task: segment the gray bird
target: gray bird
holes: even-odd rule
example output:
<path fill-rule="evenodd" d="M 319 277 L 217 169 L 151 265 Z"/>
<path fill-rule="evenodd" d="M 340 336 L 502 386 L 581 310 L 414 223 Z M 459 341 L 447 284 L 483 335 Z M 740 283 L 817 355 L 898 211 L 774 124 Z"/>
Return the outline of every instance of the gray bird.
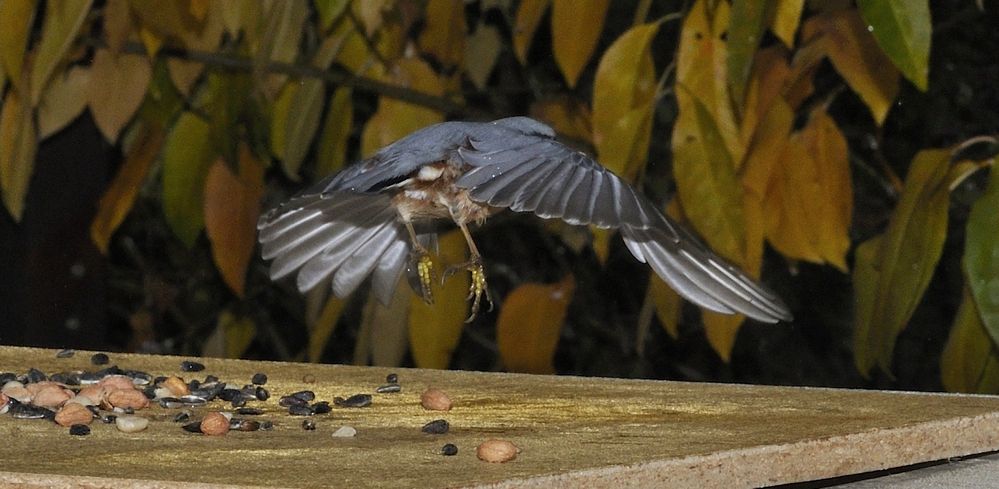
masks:
<path fill-rule="evenodd" d="M 436 245 L 436 230 L 427 223 L 439 219 L 450 219 L 458 226 L 468 243 L 470 260 L 447 269 L 444 278 L 460 268 L 471 272 L 471 319 L 478 311 L 482 296 L 488 294 L 482 260 L 467 225 L 480 222 L 504 208 L 519 212 L 531 212 L 543 218 L 559 218 L 571 224 L 617 229 L 631 253 L 640 261 L 646 263 L 684 298 L 709 310 L 730 314 L 740 313 L 763 322 L 791 321 L 791 313 L 778 296 L 711 252 L 689 232 L 672 221 L 624 181 L 587 155 L 559 143 L 551 127 L 527 117 L 512 117 L 485 123 L 446 122 L 423 128 L 387 146 L 370 157 L 322 181 L 262 216 L 257 224 L 263 259 L 273 259 L 269 274 L 275 281 L 298 270 L 297 287 L 303 293 L 332 278 L 332 293 L 341 298 L 351 293 L 370 275 L 376 299 L 387 305 L 402 274 L 408 269 L 415 278 L 414 288 L 430 303 L 433 262 L 429 250 Z"/>

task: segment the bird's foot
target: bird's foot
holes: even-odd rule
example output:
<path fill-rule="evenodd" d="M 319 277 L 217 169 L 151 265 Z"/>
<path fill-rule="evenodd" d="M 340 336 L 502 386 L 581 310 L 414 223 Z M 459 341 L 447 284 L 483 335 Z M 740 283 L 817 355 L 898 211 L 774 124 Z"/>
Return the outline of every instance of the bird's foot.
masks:
<path fill-rule="evenodd" d="M 434 266 L 433 259 L 429 253 L 425 251 L 419 251 L 415 259 L 416 271 L 416 278 L 418 279 L 420 292 L 423 300 L 428 304 L 433 304 L 434 301 L 431 287 L 434 271 Z"/>
<path fill-rule="evenodd" d="M 477 315 L 480 309 L 483 297 L 489 304 L 489 311 L 493 310 L 493 302 L 489 294 L 486 277 L 481 259 L 478 257 L 474 257 L 466 263 L 449 266 L 445 271 L 443 278 L 445 280 L 459 270 L 466 270 L 470 272 L 469 296 L 465 299 L 472 301 L 470 314 L 465 322 L 470 323 Z"/>

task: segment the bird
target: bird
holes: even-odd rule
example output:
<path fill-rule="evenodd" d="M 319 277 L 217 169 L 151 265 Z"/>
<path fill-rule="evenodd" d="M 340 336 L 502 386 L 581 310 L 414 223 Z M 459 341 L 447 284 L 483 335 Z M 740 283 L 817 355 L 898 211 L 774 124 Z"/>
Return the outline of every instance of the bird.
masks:
<path fill-rule="evenodd" d="M 448 266 L 442 278 L 464 269 L 470 274 L 470 322 L 478 313 L 484 296 L 491 306 L 483 259 L 468 228 L 505 209 L 578 225 L 617 230 L 632 255 L 649 267 L 683 298 L 706 309 L 725 314 L 739 313 L 767 324 L 793 320 L 790 310 L 775 293 L 714 253 L 693 234 L 661 212 L 653 203 L 592 157 L 559 142 L 552 127 L 524 115 L 487 122 L 448 121 L 424 127 L 388 145 L 366 158 L 324 179 L 262 215 L 257 223 L 262 259 L 272 260 L 268 274 L 275 281 L 297 272 L 296 287 L 303 293 L 329 281 L 334 295 L 346 298 L 370 276 L 372 292 L 380 303 L 389 304 L 404 272 L 415 290 L 428 303 L 433 301 L 431 286 L 437 269 L 431 252 L 437 245 L 438 222 L 451 220 L 464 235 L 470 256 L 466 262 Z"/>

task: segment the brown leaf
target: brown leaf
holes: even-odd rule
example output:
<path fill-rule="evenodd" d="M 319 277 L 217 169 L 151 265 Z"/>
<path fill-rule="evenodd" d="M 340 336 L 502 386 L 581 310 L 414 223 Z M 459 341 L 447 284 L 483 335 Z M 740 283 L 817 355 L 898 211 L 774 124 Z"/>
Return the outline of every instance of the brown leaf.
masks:
<path fill-rule="evenodd" d="M 86 106 L 86 93 L 89 82 L 90 72 L 87 68 L 77 67 L 70 68 L 67 72 L 56 75 L 50 82 L 37 107 L 39 139 L 43 140 L 62 129 L 81 114 Z"/>
<path fill-rule="evenodd" d="M 552 0 L 522 0 L 518 7 L 512 31 L 512 35 L 515 55 L 521 64 L 526 64 L 526 59 L 535 33 L 551 1 Z"/>
<path fill-rule="evenodd" d="M 263 165 L 257 161 L 245 144 L 239 146 L 239 175 L 234 174 L 224 160 L 218 159 L 209 170 L 205 185 L 204 211 L 206 231 L 211 244 L 213 258 L 225 282 L 237 296 L 243 297 L 246 271 L 254 250 L 256 233 L 256 223 L 260 213 L 260 202 L 263 195 Z"/>
<path fill-rule="evenodd" d="M 37 145 L 36 131 L 32 120 L 30 108 L 15 90 L 8 90 L 0 111 L 0 194 L 6 207 L 16 222 L 23 216 L 25 200 L 32 172 Z"/>
<path fill-rule="evenodd" d="M 572 275 L 568 275 L 559 282 L 552 284 L 524 283 L 511 291 L 504 300 L 496 326 L 497 345 L 505 367 L 508 371 L 544 374 L 555 373 L 553 358 L 560 334 L 575 287 L 575 281 Z"/>
<path fill-rule="evenodd" d="M 162 128 L 155 126 L 146 127 L 129 150 L 122 165 L 111 184 L 102 196 L 98 204 L 98 208 L 90 228 L 91 239 L 102 253 L 107 254 L 110 238 L 131 209 L 152 165 L 164 144 L 165 132 Z"/>
<path fill-rule="evenodd" d="M 88 105 L 98 127 L 109 142 L 116 142 L 122 128 L 130 121 L 142 102 L 152 77 L 152 72 L 148 59 L 142 56 L 123 54 L 116 58 L 106 49 L 100 49 L 95 52 L 87 94 Z"/>
<path fill-rule="evenodd" d="M 602 32 L 607 11 L 610 4 L 610 0 L 589 0 L 582 2 L 571 0 L 554 0 L 552 14 L 552 48 L 555 60 L 571 89 L 575 86 L 580 75 L 592 56 Z"/>

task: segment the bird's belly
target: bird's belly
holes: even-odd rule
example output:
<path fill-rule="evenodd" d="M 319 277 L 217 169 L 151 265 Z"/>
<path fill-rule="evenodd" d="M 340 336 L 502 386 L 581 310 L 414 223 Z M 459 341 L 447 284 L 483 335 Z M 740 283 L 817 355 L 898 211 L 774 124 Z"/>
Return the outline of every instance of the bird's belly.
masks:
<path fill-rule="evenodd" d="M 489 206 L 469 199 L 468 190 L 457 187 L 454 183 L 464 171 L 442 162 L 422 167 L 400 188 L 393 201 L 401 217 L 406 220 L 416 218 L 449 218 L 461 223 L 482 222 L 496 210 Z"/>

